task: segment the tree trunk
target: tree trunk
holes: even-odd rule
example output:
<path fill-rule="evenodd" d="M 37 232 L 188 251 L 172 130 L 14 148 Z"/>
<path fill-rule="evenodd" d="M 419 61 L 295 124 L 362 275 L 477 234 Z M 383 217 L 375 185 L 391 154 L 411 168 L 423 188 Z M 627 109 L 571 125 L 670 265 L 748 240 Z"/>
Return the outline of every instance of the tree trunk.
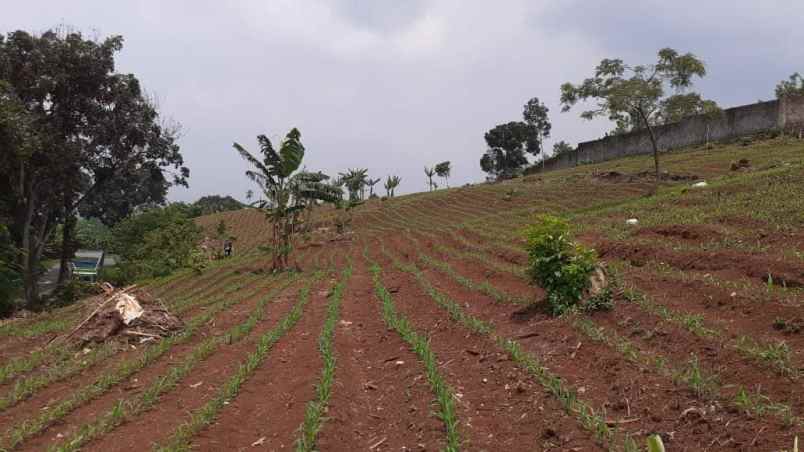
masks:
<path fill-rule="evenodd" d="M 660 178 L 659 151 L 656 137 L 653 128 L 649 122 L 647 117 L 641 109 L 637 109 L 649 133 L 649 136 L 652 144 L 655 170 L 656 183 L 657 187 L 661 179 Z"/>
<path fill-rule="evenodd" d="M 75 253 L 74 238 L 77 219 L 69 206 L 65 205 L 65 218 L 62 233 L 62 243 L 60 261 L 60 266 L 58 280 L 58 286 L 63 286 L 69 278 L 69 262 Z"/>
<path fill-rule="evenodd" d="M 36 203 L 37 199 L 33 183 L 29 178 L 20 184 L 24 191 L 21 195 L 25 201 L 24 204 L 17 205 L 21 208 L 15 219 L 17 224 L 14 229 L 19 232 L 15 245 L 18 250 L 17 263 L 22 272 L 25 300 L 25 304 L 28 309 L 34 309 L 38 307 L 39 302 L 37 266 L 38 262 L 36 256 L 33 235 L 33 222 Z M 25 173 L 21 170 L 21 175 Z"/>

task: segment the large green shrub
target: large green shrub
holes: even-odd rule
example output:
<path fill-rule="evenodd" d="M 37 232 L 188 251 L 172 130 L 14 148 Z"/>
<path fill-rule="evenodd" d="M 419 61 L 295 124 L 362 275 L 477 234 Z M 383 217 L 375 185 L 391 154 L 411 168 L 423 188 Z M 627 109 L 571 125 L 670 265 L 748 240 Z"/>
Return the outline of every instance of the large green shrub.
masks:
<path fill-rule="evenodd" d="M 527 248 L 529 264 L 528 273 L 533 282 L 546 290 L 550 310 L 555 315 L 560 315 L 577 305 L 582 299 L 590 283 L 589 278 L 598 263 L 595 252 L 573 241 L 568 223 L 562 219 L 551 215 L 540 215 L 536 224 L 529 226 L 526 230 Z"/>
<path fill-rule="evenodd" d="M 120 256 L 121 260 L 116 271 L 105 274 L 119 283 L 128 282 L 138 279 L 165 276 L 181 268 L 191 267 L 196 264 L 195 253 L 202 231 L 182 209 L 169 206 L 165 208 L 155 208 L 126 219 L 112 229 L 112 251 Z"/>

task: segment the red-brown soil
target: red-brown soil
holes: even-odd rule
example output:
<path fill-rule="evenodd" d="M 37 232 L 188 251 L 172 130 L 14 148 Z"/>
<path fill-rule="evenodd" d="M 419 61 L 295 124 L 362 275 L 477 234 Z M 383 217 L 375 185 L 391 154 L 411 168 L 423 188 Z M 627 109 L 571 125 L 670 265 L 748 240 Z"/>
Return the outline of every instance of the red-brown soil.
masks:
<path fill-rule="evenodd" d="M 306 277 L 325 266 L 326 270 L 299 322 L 280 339 L 237 394 L 189 443 L 198 450 L 293 450 L 323 369 L 318 340 L 326 316 L 327 294 L 349 261 L 354 271 L 344 291 L 332 344 L 336 360 L 334 380 L 315 448 L 322 451 L 414 451 L 443 449 L 447 443 L 446 429 L 422 362 L 396 331 L 386 326 L 364 251 L 382 267 L 382 282 L 389 290 L 397 309 L 428 342 L 437 359 L 437 370 L 454 393 L 461 450 L 619 450 L 625 435 L 633 436 L 640 447 L 649 433 L 661 433 L 668 451 L 790 451 L 794 437 L 803 438 L 801 380 L 804 361 L 804 218 L 800 213 L 802 144 L 788 138 L 759 145 L 759 152 L 745 147 L 666 154 L 662 165 L 672 175 L 697 175 L 711 183 L 708 189 L 678 190 L 673 185 L 690 186 L 690 176 L 662 179 L 657 196 L 645 197 L 657 188 L 650 175 L 641 175 L 653 162 L 633 158 L 495 183 L 367 202 L 355 209 L 350 239 L 333 243 L 318 236 L 296 248 Z M 240 287 L 226 296 L 252 295 L 216 315 L 198 334 L 103 394 L 73 410 L 18 448 L 37 451 L 55 445 L 109 410 L 116 402 L 136 400 L 151 383 L 188 357 L 194 347 L 246 320 L 273 279 L 256 247 L 268 243 L 271 227 L 260 212 L 246 210 L 206 216 L 198 222 L 211 229 L 223 218 L 238 240 L 235 251 L 254 258 L 234 259 L 200 275 L 186 274 L 151 289 L 167 303 L 194 297 L 181 316 L 184 321 L 205 311 L 236 280 Z M 625 291 L 614 291 L 612 311 L 574 313 L 556 318 L 547 313 L 544 290 L 530 284 L 523 271 L 529 260 L 519 230 L 542 212 L 567 216 L 584 244 L 595 249 Z M 142 450 L 164 442 L 200 407 L 213 398 L 255 346 L 258 337 L 271 329 L 297 299 L 300 280 L 266 306 L 264 319 L 242 340 L 222 345 L 195 366 L 177 386 L 162 394 L 153 408 L 134 417 L 84 446 L 82 450 Z M 148 346 L 125 350 L 70 377 L 39 389 L 28 399 L 0 413 L 2 432 L 35 418 L 124 361 L 138 357 Z M 599 440 L 577 411 L 567 410 L 545 382 L 512 360 L 503 347 L 510 339 L 604 421 L 616 427 L 612 444 Z M 409 270 L 413 265 L 435 290 L 473 317 L 494 326 L 491 334 L 474 333 L 437 304 Z M 25 355 L 54 336 L 47 333 L 32 337 L 0 337 L 0 362 Z M 790 370 L 739 349 L 741 339 L 765 346 L 784 343 Z M 639 217 L 640 209 L 666 209 L 668 223 L 622 229 L 624 218 Z M 23 378 L 44 375 L 56 360 L 47 360 L 0 387 L 5 395 Z M 765 413 L 748 412 L 734 400 L 741 388 L 755 395 Z M 711 386 L 697 393 L 688 374 L 693 356 Z M 332 228 L 333 209 L 321 208 L 313 224 Z M 730 161 L 750 158 L 751 172 L 730 172 Z M 84 308 L 63 312 L 73 325 L 84 315 Z M 762 205 L 754 202 L 764 190 L 777 194 Z M 712 218 L 704 224 L 672 224 L 677 221 Z M 635 293 L 648 297 L 652 306 L 630 296 Z M 406 266 L 396 267 L 382 249 Z M 448 263 L 452 272 L 438 268 L 437 262 Z M 419 260 L 420 252 L 439 262 Z"/>
<path fill-rule="evenodd" d="M 517 315 L 525 312 L 517 307 L 496 304 L 486 297 L 469 291 L 437 274 L 432 275 L 434 284 L 452 295 L 453 299 L 460 300 L 467 310 L 481 319 L 494 322 L 499 332 L 507 337 L 527 337 L 520 342 L 530 351 L 546 361 L 548 367 L 578 388 L 583 388 L 582 398 L 588 398 L 597 409 L 604 409 L 623 418 L 632 418 L 634 412 L 642 414 L 639 420 L 623 426 L 626 431 L 634 432 L 645 431 L 667 432 L 686 431 L 688 435 L 684 439 L 676 438 L 672 444 L 673 450 L 699 450 L 706 445 L 707 437 L 717 431 L 720 443 L 752 448 L 765 440 L 746 435 L 745 431 L 774 431 L 784 438 L 787 430 L 779 420 L 765 420 L 753 419 L 719 404 L 717 417 L 704 421 L 681 417 L 684 409 L 709 404 L 706 400 L 699 400 L 687 388 L 679 387 L 667 378 L 627 362 L 614 350 L 596 343 L 568 328 L 566 322 L 550 318 L 538 310 L 531 310 L 528 316 Z M 476 265 L 452 260 L 453 268 L 461 274 L 477 276 L 483 272 Z M 539 292 L 520 281 L 519 296 L 537 299 Z M 499 279 L 509 279 L 508 288 L 517 285 L 513 276 L 495 272 L 495 285 L 500 286 Z M 400 255 L 414 255 L 408 244 L 400 246 Z M 687 344 L 676 342 L 675 346 L 685 351 Z M 448 261 L 448 256 L 438 256 Z"/>
<path fill-rule="evenodd" d="M 334 337 L 337 366 L 332 397 L 329 404 L 328 419 L 319 436 L 319 449 L 329 451 L 365 450 L 373 446 L 375 451 L 417 450 L 423 445 L 429 450 L 439 450 L 443 445 L 443 424 L 430 414 L 433 410 L 431 393 L 416 356 L 395 332 L 389 329 L 382 320 L 379 301 L 375 300 L 372 278 L 358 254 L 353 275 L 342 300 L 341 317 Z"/>
<path fill-rule="evenodd" d="M 593 450 L 598 449 L 590 434 L 582 430 L 572 418 L 562 411 L 558 403 L 545 395 L 542 388 L 522 369 L 510 360 L 505 352 L 497 347 L 491 340 L 473 333 L 450 319 L 447 313 L 436 305 L 411 276 L 394 269 L 392 261 L 377 255 L 387 275 L 384 279 L 385 286 L 395 288 L 394 300 L 398 310 L 410 320 L 420 333 L 430 338 L 431 346 L 441 362 L 440 369 L 458 397 L 458 416 L 461 421 L 460 430 L 465 440 L 467 450 L 532 450 L 536 448 L 544 450 Z M 554 413 L 549 419 L 535 414 L 546 409 Z M 457 298 L 462 305 L 466 298 Z"/>

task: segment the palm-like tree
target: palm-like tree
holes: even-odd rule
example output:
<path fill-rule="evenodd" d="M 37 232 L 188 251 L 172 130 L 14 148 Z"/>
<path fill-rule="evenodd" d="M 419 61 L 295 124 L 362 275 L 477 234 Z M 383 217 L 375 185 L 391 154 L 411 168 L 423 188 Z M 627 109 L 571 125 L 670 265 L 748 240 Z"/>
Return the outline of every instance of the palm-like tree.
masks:
<path fill-rule="evenodd" d="M 333 191 L 322 188 L 321 180 L 311 181 L 306 175 L 317 173 L 298 173 L 294 175 L 300 166 L 304 155 L 304 147 L 300 140 L 300 132 L 294 127 L 281 142 L 278 153 L 273 147 L 269 139 L 264 134 L 257 137 L 262 156 L 262 160 L 255 157 L 238 143 L 232 144 L 238 153 L 253 166 L 254 170 L 246 170 L 246 176 L 257 184 L 265 195 L 266 199 L 258 201 L 252 205 L 263 210 L 272 224 L 272 271 L 281 271 L 288 268 L 288 258 L 292 249 L 292 236 L 294 232 L 294 224 L 298 218 L 298 214 L 306 208 L 310 200 L 331 200 L 334 196 Z"/>
<path fill-rule="evenodd" d="M 374 186 L 381 181 L 381 178 L 374 179 L 368 178 L 366 183 L 369 187 L 369 198 L 373 197 L 374 195 Z"/>
<path fill-rule="evenodd" d="M 339 173 L 340 178 L 346 187 L 349 193 L 351 202 L 364 199 L 365 187 L 368 181 L 367 173 L 368 169 L 350 169 L 345 173 Z"/>
<path fill-rule="evenodd" d="M 304 207 L 303 211 L 306 212 L 302 227 L 305 231 L 309 232 L 312 225 L 312 216 L 314 208 L 320 201 L 336 204 L 342 197 L 342 189 L 332 184 L 326 183 L 331 177 L 321 172 L 317 172 L 299 171 L 291 177 L 289 185 L 295 203 Z M 295 231 L 298 217 L 293 219 Z"/>
<path fill-rule="evenodd" d="M 394 197 L 394 192 L 396 187 L 400 184 L 401 180 L 400 176 L 393 175 L 395 176 L 388 176 L 384 185 L 388 197 Z"/>
<path fill-rule="evenodd" d="M 435 173 L 435 169 L 431 167 L 430 168 L 426 167 L 424 167 L 424 171 L 428 179 L 428 185 L 429 191 L 433 191 L 433 190 L 436 186 L 436 185 L 433 180 L 433 176 L 437 173 Z"/>

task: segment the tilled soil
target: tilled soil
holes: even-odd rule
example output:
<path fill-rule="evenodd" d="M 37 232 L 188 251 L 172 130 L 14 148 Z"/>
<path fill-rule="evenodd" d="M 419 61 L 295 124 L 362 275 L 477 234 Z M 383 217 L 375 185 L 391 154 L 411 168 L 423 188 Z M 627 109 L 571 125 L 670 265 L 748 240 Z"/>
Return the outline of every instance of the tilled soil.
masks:
<path fill-rule="evenodd" d="M 137 347 L 125 348 L 111 357 L 85 369 L 78 378 L 69 378 L 54 382 L 38 391 L 29 398 L 6 410 L 0 414 L 0 424 L 10 426 L 22 419 L 26 419 L 34 416 L 43 409 L 64 399 L 68 395 L 93 382 L 100 376 L 115 369 L 124 361 L 132 361 L 138 359 L 149 345 Z M 178 345 L 172 352 L 188 349 L 212 332 L 202 330 L 193 338 L 189 341 Z M 30 374 L 25 375 L 20 378 L 28 378 L 48 372 L 46 368 L 41 368 Z M 209 292 L 205 297 L 209 299 L 217 297 L 223 289 L 220 287 Z M 194 309 L 182 316 L 186 320 L 198 313 L 198 309 Z M 83 350 L 77 350 L 74 359 L 82 360 Z M 215 327 L 214 319 L 211 326 Z M 160 359 L 169 359 L 164 356 Z"/>
<path fill-rule="evenodd" d="M 440 369 L 456 393 L 460 429 L 467 450 L 573 450 L 593 450 L 597 448 L 589 433 L 582 430 L 572 418 L 563 412 L 558 404 L 545 395 L 542 388 L 523 370 L 510 360 L 505 352 L 489 339 L 472 332 L 450 319 L 447 313 L 428 296 L 411 275 L 396 270 L 388 259 L 377 256 L 386 272 L 385 286 L 397 288 L 394 298 L 398 311 L 407 317 L 420 333 L 430 338 L 430 344 L 440 361 Z M 538 414 L 546 410 L 554 413 L 548 419 Z M 459 297 L 455 301 L 463 305 L 467 298 Z"/>
<path fill-rule="evenodd" d="M 329 451 L 437 451 L 447 447 L 447 429 L 439 414 L 442 409 L 418 354 L 385 322 L 369 266 L 376 261 L 382 268 L 381 279 L 395 306 L 436 356 L 436 370 L 454 395 L 460 451 L 554 450 L 558 451 L 619 450 L 628 435 L 642 445 L 647 434 L 660 433 L 669 451 L 790 451 L 794 436 L 802 437 L 801 418 L 804 402 L 800 392 L 803 348 L 801 234 L 794 221 L 725 212 L 709 224 L 665 224 L 621 230 L 611 227 L 643 205 L 616 207 L 625 201 L 636 200 L 655 186 L 643 177 L 614 184 L 637 170 L 610 164 L 604 177 L 590 177 L 593 167 L 581 167 L 557 177 L 548 174 L 385 201 L 370 200 L 355 211 L 349 240 L 302 248 L 304 277 L 325 266 L 326 274 L 312 289 L 302 317 L 270 350 L 262 363 L 208 424 L 189 439 L 192 450 L 294 450 L 323 371 L 319 339 L 326 318 L 330 292 L 348 262 L 354 272 L 344 290 L 333 338 L 336 371 L 314 450 Z M 153 294 L 172 301 L 194 297 L 180 317 L 186 320 L 211 308 L 203 304 L 221 296 L 236 281 L 241 287 L 224 295 L 223 301 L 249 295 L 215 315 L 197 334 L 102 394 L 68 412 L 38 434 L 24 441 L 19 450 L 42 450 L 59 443 L 118 404 L 138 400 L 149 386 L 178 366 L 205 340 L 216 338 L 248 318 L 274 283 L 263 258 L 255 255 L 197 275 L 186 274 L 153 288 Z M 618 283 L 637 292 L 615 291 L 613 310 L 552 317 L 547 313 L 544 290 L 529 284 L 523 270 L 529 261 L 519 230 L 535 213 L 567 213 L 584 229 L 580 239 L 617 271 Z M 265 316 L 242 340 L 221 344 L 173 387 L 160 395 L 153 408 L 134 416 L 85 445 L 82 450 L 145 450 L 164 443 L 201 407 L 214 398 L 256 346 L 259 337 L 273 328 L 297 300 L 302 277 L 265 306 Z M 75 375 L 42 387 L 29 398 L 0 412 L 2 433 L 51 411 L 63 400 L 151 347 L 145 345 L 119 352 Z M 241 238 L 238 252 L 265 243 L 269 229 L 261 214 L 228 213 L 203 219 L 209 227 L 225 215 Z M 0 337 L 0 365 L 23 356 L 55 335 L 44 332 L 33 337 Z M 474 332 L 436 303 L 409 268 L 464 313 L 491 326 L 489 334 Z M 782 372 L 773 357 L 750 356 L 736 345 L 746 339 L 775 349 L 796 372 Z M 683 196 L 656 204 L 661 208 L 706 209 L 716 207 L 717 198 Z M 20 372 L 0 387 L 4 395 L 23 379 L 43 375 L 58 362 L 46 359 L 29 372 Z M 708 179 L 729 170 L 706 153 L 696 174 Z M 505 350 L 513 344 L 542 369 L 524 367 Z M 717 189 L 730 196 L 752 188 L 750 182 Z M 601 422 L 614 431 L 607 441 L 595 433 Z M 656 308 L 634 300 L 632 293 L 644 294 Z M 738 401 L 744 390 L 754 399 Z M 594 410 L 586 418 L 578 406 Z M 703 326 L 716 332 L 702 335 Z"/>
<path fill-rule="evenodd" d="M 579 392 L 579 397 L 587 400 L 599 412 L 606 412 L 614 422 L 624 422 L 620 427 L 623 431 L 636 435 L 642 432 L 663 432 L 673 450 L 702 450 L 712 444 L 729 444 L 744 450 L 771 450 L 784 448 L 790 431 L 777 419 L 757 419 L 721 405 L 697 398 L 689 389 L 677 386 L 671 379 L 627 361 L 618 351 L 593 341 L 568 327 L 566 321 L 551 318 L 542 312 L 523 317 L 516 314 L 522 310 L 515 306 L 499 305 L 487 297 L 468 290 L 434 271 L 427 270 L 433 284 L 463 303 L 467 312 L 496 325 L 498 334 L 512 338 L 521 338 L 520 343 L 528 351 L 543 360 L 545 364 Z M 411 243 L 394 243 L 399 257 L 415 255 Z M 690 408 L 711 410 L 713 406 L 715 415 L 694 419 L 696 411 L 684 411 Z M 453 268 L 462 274 L 469 273 L 460 262 L 455 261 Z M 533 296 L 533 291 L 523 285 L 520 296 Z M 676 431 L 685 431 L 684 437 L 674 436 Z M 758 431 L 766 432 L 769 436 L 756 437 Z"/>
<path fill-rule="evenodd" d="M 355 257 L 356 263 L 351 281 L 344 295 L 340 321 L 335 334 L 335 351 L 337 363 L 333 392 L 328 409 L 328 419 L 319 437 L 319 449 L 327 451 L 346 451 L 371 449 L 378 451 L 417 450 L 424 447 L 430 450 L 439 450 L 444 446 L 443 425 L 432 414 L 432 395 L 416 356 L 395 332 L 389 329 L 382 320 L 379 301 L 375 299 L 372 278 L 362 259 Z"/>

